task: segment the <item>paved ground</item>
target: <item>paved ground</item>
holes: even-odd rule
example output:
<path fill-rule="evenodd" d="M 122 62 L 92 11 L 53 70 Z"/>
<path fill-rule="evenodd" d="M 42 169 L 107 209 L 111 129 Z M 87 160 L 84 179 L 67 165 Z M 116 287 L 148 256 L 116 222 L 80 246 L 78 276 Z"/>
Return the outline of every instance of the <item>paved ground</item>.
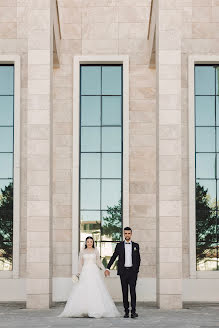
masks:
<path fill-rule="evenodd" d="M 86 327 L 87 328 L 118 328 L 122 327 L 127 328 L 131 327 L 142 328 L 157 328 L 205 328 L 209 327 L 214 328 L 219 327 L 219 305 L 187 305 L 183 310 L 177 311 L 167 311 L 159 310 L 154 307 L 142 304 L 138 306 L 139 319 L 126 319 L 122 318 L 112 319 L 97 319 L 85 318 L 81 319 L 73 318 L 56 318 L 63 309 L 63 304 L 59 304 L 49 310 L 28 310 L 24 308 L 24 306 L 17 304 L 10 305 L 6 304 L 0 304 L 0 327 L 3 328 L 22 328 L 26 327 L 31 328 L 48 328 L 52 327 L 61 328 L 69 327 L 74 328 Z M 118 304 L 118 308 L 122 313 L 122 307 Z"/>

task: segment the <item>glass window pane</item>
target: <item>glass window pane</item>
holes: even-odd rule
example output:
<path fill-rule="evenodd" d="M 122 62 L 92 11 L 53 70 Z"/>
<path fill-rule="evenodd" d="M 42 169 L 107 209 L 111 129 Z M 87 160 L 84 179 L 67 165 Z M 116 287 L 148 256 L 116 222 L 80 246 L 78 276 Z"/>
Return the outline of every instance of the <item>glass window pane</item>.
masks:
<path fill-rule="evenodd" d="M 0 127 L 0 152 L 13 152 L 13 128 L 11 127 Z"/>
<path fill-rule="evenodd" d="M 83 246 L 83 242 L 88 235 L 92 235 L 97 242 L 103 261 L 107 263 L 109 259 L 112 255 L 116 245 L 115 241 L 122 240 L 121 186 L 122 184 L 121 176 L 122 168 L 122 104 L 122 70 L 121 66 L 81 66 L 81 125 L 80 148 L 81 152 L 80 165 L 80 245 Z"/>
<path fill-rule="evenodd" d="M 13 98 L 14 86 L 13 65 L 9 66 L 2 66 L 0 68 L 0 270 L 12 270 L 12 250 L 13 228 L 13 153 L 13 127 L 4 127 L 9 125 L 13 125 Z"/>
<path fill-rule="evenodd" d="M 217 209 L 219 212 L 219 180 L 217 180 Z M 219 229 L 218 231 L 218 242 L 219 240 Z M 219 216 L 218 218 L 218 225 L 219 223 Z"/>
<path fill-rule="evenodd" d="M 216 94 L 219 95 L 219 67 L 216 67 Z"/>
<path fill-rule="evenodd" d="M 85 180 L 81 179 L 80 201 L 81 205 L 81 209 L 90 210 L 99 210 L 100 208 L 100 180 Z"/>
<path fill-rule="evenodd" d="M 0 95 L 13 95 L 14 83 L 14 78 L 13 73 L 14 67 L 12 66 L 0 66 Z"/>
<path fill-rule="evenodd" d="M 0 271 L 11 271 L 12 269 L 12 253 L 13 249 L 12 245 L 12 241 L 8 242 L 4 242 L 0 243 Z"/>
<path fill-rule="evenodd" d="M 217 134 L 217 150 L 215 151 L 219 152 L 219 128 L 218 127 L 216 128 Z"/>
<path fill-rule="evenodd" d="M 101 242 L 95 242 L 95 246 L 98 250 L 100 255 L 101 253 Z"/>
<path fill-rule="evenodd" d="M 119 127 L 103 127 L 102 130 L 102 151 L 105 152 L 121 152 L 121 128 Z"/>
<path fill-rule="evenodd" d="M 121 125 L 121 97 L 119 96 L 104 96 L 102 99 L 102 124 L 105 125 Z"/>
<path fill-rule="evenodd" d="M 219 178 L 219 154 L 215 155 L 217 156 L 217 178 Z M 219 195 L 218 194 L 218 196 L 219 196 Z"/>
<path fill-rule="evenodd" d="M 196 237 L 197 243 L 196 247 L 197 261 L 197 270 L 219 270 L 218 253 L 218 244 L 215 243 L 218 241 L 217 230 L 217 214 L 219 202 L 216 202 L 219 192 L 219 180 L 217 181 L 219 174 L 219 154 L 214 154 L 219 151 L 219 128 L 210 126 L 219 126 L 219 97 L 214 97 L 214 95 L 219 95 L 219 90 L 218 69 L 211 65 L 207 66 L 195 66 L 195 89 L 196 95 L 203 95 L 196 98 L 196 126 L 208 126 L 210 127 L 196 127 L 196 152 L 205 152 L 196 154 Z M 216 101 L 216 123 L 215 120 L 215 99 Z M 215 164 L 215 155 L 217 160 Z"/>
<path fill-rule="evenodd" d="M 216 125 L 219 126 L 219 97 L 216 97 Z"/>
<path fill-rule="evenodd" d="M 81 222 L 80 227 L 80 239 L 81 241 L 85 241 L 88 236 L 92 236 L 93 237 L 95 241 L 100 241 L 101 235 L 101 229 L 100 222 L 93 223 L 87 222 Z"/>
<path fill-rule="evenodd" d="M 196 125 L 199 126 L 211 126 L 215 125 L 215 97 L 213 96 L 196 96 Z"/>
<path fill-rule="evenodd" d="M 216 226 L 217 222 L 217 218 L 216 211 L 212 211 L 209 208 L 204 210 L 198 211 L 196 213 L 196 237 L 197 241 L 215 242 L 217 241 Z"/>
<path fill-rule="evenodd" d="M 13 178 L 13 154 L 4 153 L 0 153 L 0 178 L 9 179 Z"/>
<path fill-rule="evenodd" d="M 198 95 L 215 95 L 215 68 L 212 66 L 196 66 L 195 69 L 195 94 Z"/>
<path fill-rule="evenodd" d="M 105 95 L 121 95 L 121 66 L 103 66 L 102 69 L 102 94 Z"/>
<path fill-rule="evenodd" d="M 11 193 L 13 193 L 13 183 L 12 179 L 0 179 L 0 199 L 2 196 L 2 190 L 5 191 L 6 189 L 10 190 Z"/>
<path fill-rule="evenodd" d="M 81 236 L 80 237 L 81 241 L 85 241 L 85 240 L 88 236 L 92 236 L 93 237 L 95 241 L 100 241 L 101 227 L 100 215 L 100 211 L 81 211 L 80 224 L 80 232 Z"/>
<path fill-rule="evenodd" d="M 13 125 L 13 96 L 0 96 L 0 126 L 7 125 Z"/>
<path fill-rule="evenodd" d="M 80 243 L 80 252 L 83 248 L 84 250 L 84 241 L 83 239 Z"/>
<path fill-rule="evenodd" d="M 81 66 L 81 94 L 84 95 L 100 95 L 101 93 L 101 67 L 99 66 Z"/>
<path fill-rule="evenodd" d="M 100 154 L 96 153 L 81 153 L 81 178 L 100 178 Z"/>
<path fill-rule="evenodd" d="M 207 271 L 218 270 L 219 263 L 218 260 L 218 253 L 217 248 L 218 250 L 218 245 L 211 242 L 199 242 L 198 241 L 196 250 L 197 264 L 197 270 L 200 271 Z"/>
<path fill-rule="evenodd" d="M 201 211 L 205 209 L 215 210 L 216 200 L 216 180 L 204 180 L 198 179 L 200 180 L 196 180 L 196 211 Z"/>
<path fill-rule="evenodd" d="M 9 209 L 7 214 L 11 215 L 7 218 L 6 215 L 6 213 L 4 213 L 2 208 L 0 206 L 0 212 L 1 216 L 4 220 L 4 223 L 1 219 L 0 226 L 0 238 L 1 236 L 0 243 L 0 250 L 2 247 L 2 243 L 5 245 L 9 244 L 12 242 L 13 236 L 13 231 L 12 214 L 12 208 Z M 6 204 L 5 208 L 7 206 Z M 9 212 L 10 210 L 10 214 Z M 4 255 L 6 255 L 5 253 Z"/>
<path fill-rule="evenodd" d="M 115 153 L 103 153 L 102 156 L 102 177 L 105 178 L 121 178 L 121 154 Z"/>
<path fill-rule="evenodd" d="M 215 152 L 215 128 L 205 127 L 198 127 L 200 128 L 196 128 L 196 151 L 199 152 Z"/>
<path fill-rule="evenodd" d="M 109 207 L 113 207 L 114 208 L 117 206 L 119 206 L 119 202 L 121 201 L 121 180 L 107 180 L 103 179 L 102 182 L 102 189 L 101 202 L 101 206 L 103 210 L 108 210 Z"/>
<path fill-rule="evenodd" d="M 119 205 L 107 211 L 102 211 L 102 240 L 105 241 L 110 241 L 108 240 L 114 241 L 118 241 L 122 240 L 122 217 L 121 202 L 119 202 Z"/>
<path fill-rule="evenodd" d="M 13 184 L 12 180 L 6 179 L 0 179 L 0 269 L 5 271 L 12 270 L 12 249 L 13 229 Z"/>
<path fill-rule="evenodd" d="M 110 259 L 113 254 L 114 251 L 117 244 L 116 242 L 101 242 L 101 259 L 104 266 L 107 267 L 108 264 Z M 118 258 L 114 263 L 111 268 L 111 270 L 117 270 L 117 268 Z"/>
<path fill-rule="evenodd" d="M 13 185 L 12 180 L 6 180 L 0 179 L 0 269 L 5 271 L 12 270 L 12 249 L 13 229 Z"/>
<path fill-rule="evenodd" d="M 100 128 L 98 127 L 82 127 L 81 130 L 81 151 L 84 152 L 100 152 Z"/>
<path fill-rule="evenodd" d="M 215 154 L 209 153 L 197 153 L 196 156 L 196 178 L 216 178 L 215 161 Z"/>
<path fill-rule="evenodd" d="M 81 218 L 80 216 L 81 221 L 86 222 L 100 222 L 100 213 L 102 212 L 98 211 L 81 211 Z"/>
<path fill-rule="evenodd" d="M 81 125 L 90 125 L 88 126 L 96 125 L 100 126 L 101 110 L 101 97 L 99 96 L 82 96 L 81 99 Z"/>

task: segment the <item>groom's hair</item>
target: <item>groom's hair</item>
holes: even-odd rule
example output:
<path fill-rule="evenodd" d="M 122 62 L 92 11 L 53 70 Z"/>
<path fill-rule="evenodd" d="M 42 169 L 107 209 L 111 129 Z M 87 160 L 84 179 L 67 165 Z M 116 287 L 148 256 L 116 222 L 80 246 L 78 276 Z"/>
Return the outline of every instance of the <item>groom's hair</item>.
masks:
<path fill-rule="evenodd" d="M 124 230 L 125 231 L 131 231 L 133 230 L 129 227 L 125 227 Z"/>

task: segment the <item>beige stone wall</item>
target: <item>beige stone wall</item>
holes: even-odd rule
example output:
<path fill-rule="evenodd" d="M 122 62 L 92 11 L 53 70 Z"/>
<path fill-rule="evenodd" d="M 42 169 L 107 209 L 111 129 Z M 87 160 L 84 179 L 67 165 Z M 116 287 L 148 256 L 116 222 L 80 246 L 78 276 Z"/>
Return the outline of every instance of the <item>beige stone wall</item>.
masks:
<path fill-rule="evenodd" d="M 53 1 L 49 0 L 47 1 L 31 1 L 28 17 L 28 101 L 27 124 L 27 259 L 26 264 L 27 278 L 26 282 L 27 304 L 27 308 L 44 308 L 50 306 L 52 299 L 52 216 L 52 191 L 53 151 L 52 147 L 53 141 L 52 129 L 53 125 L 53 73 Z"/>
<path fill-rule="evenodd" d="M 58 0 L 62 38 L 61 47 L 60 67 L 54 70 L 54 109 L 53 136 L 54 140 L 53 153 L 54 174 L 53 179 L 53 197 L 54 207 L 53 224 L 54 240 L 53 244 L 54 252 L 54 268 L 53 273 L 55 277 L 69 277 L 71 273 L 71 227 L 72 151 L 72 86 L 73 74 L 72 59 L 74 55 L 122 54 L 130 56 L 130 213 L 130 224 L 134 230 L 134 239 L 140 243 L 142 256 L 141 276 L 150 278 L 156 276 L 156 170 L 156 122 L 155 95 L 156 91 L 155 70 L 148 68 L 148 46 L 147 33 L 150 10 L 150 0 Z M 187 71 L 189 54 L 217 54 L 219 50 L 218 36 L 219 16 L 219 2 L 215 0 L 176 0 L 176 5 L 182 9 L 183 19 L 183 31 L 181 47 L 182 55 L 181 59 L 182 121 L 182 157 L 183 227 L 183 278 L 189 277 L 189 242 L 188 187 L 189 183 L 188 176 L 188 80 Z M 27 190 L 26 171 L 27 161 L 26 136 L 28 65 L 27 60 L 27 37 L 28 29 L 27 20 L 30 1 L 26 0 L 0 0 L 0 54 L 19 54 L 21 58 L 21 206 L 20 249 L 20 277 L 26 277 L 26 198 Z M 41 37 L 40 31 L 33 31 L 32 47 L 44 47 L 46 41 Z M 167 38 L 163 46 L 168 50 L 171 46 L 172 39 Z M 164 3 L 169 10 L 173 10 L 172 1 Z M 170 18 L 169 24 L 176 24 L 174 17 Z M 169 70 L 165 74 L 172 74 Z"/>
<path fill-rule="evenodd" d="M 0 54 L 18 54 L 21 58 L 21 127 L 20 125 L 21 133 L 21 186 L 20 201 L 21 205 L 20 230 L 20 276 L 25 278 L 26 272 L 26 166 L 27 162 L 26 149 L 26 121 L 27 99 L 27 37 L 26 14 L 28 7 L 28 1 L 24 0 L 9 0 L 11 1 L 3 0 L 0 3 Z"/>
<path fill-rule="evenodd" d="M 26 277 L 26 246 L 27 248 L 26 239 L 26 233 L 27 223 L 26 219 L 27 211 L 27 176 L 26 174 L 27 168 L 27 108 L 28 103 L 27 98 L 27 83 L 28 85 L 27 76 L 28 69 L 27 54 L 27 34 L 28 30 L 27 25 L 27 16 L 29 8 L 28 4 L 28 0 L 21 1 L 17 0 L 17 38 L 16 42 L 17 46 L 16 50 L 21 57 L 21 127 L 20 125 L 21 133 L 21 176 L 20 180 L 21 186 L 21 196 L 20 200 L 21 204 L 20 239 L 20 277 Z"/>
<path fill-rule="evenodd" d="M 72 155 L 74 151 L 72 140 L 73 136 L 72 125 L 73 89 L 73 56 L 78 55 L 130 55 L 130 106 L 129 111 L 130 127 L 130 147 L 129 151 L 130 163 L 130 225 L 133 229 L 133 239 L 140 244 L 142 259 L 140 277 L 156 278 L 156 206 L 160 207 L 156 198 L 156 126 L 156 71 L 148 67 L 149 59 L 149 43 L 147 39 L 151 0 L 58 0 L 61 34 L 60 67 L 53 70 L 53 277 L 71 277 L 72 239 Z M 174 195 L 176 201 L 182 201 L 182 226 L 183 278 L 189 278 L 189 174 L 188 159 L 189 155 L 188 142 L 188 55 L 193 54 L 218 54 L 219 50 L 219 0 L 159 0 L 166 10 L 160 40 L 160 49 L 170 54 L 165 57 L 165 65 L 160 65 L 160 78 L 165 81 L 162 86 L 165 93 L 175 86 L 173 80 L 181 74 L 181 101 L 182 115 L 180 119 L 178 112 L 174 113 L 168 101 L 161 117 L 162 125 L 171 125 L 172 130 L 160 129 L 164 136 L 169 134 L 170 139 L 179 132 L 178 129 L 181 125 L 182 141 L 182 178 L 179 171 L 180 164 L 176 162 L 171 174 L 166 161 L 160 163 L 165 172 L 161 177 L 161 182 L 165 187 L 162 196 L 167 202 Z M 42 67 L 28 72 L 28 43 L 31 50 L 45 50 L 49 44 L 42 31 L 45 21 L 43 15 L 36 20 L 40 28 L 34 29 L 28 39 L 28 16 L 32 0 L 0 0 L 0 54 L 18 54 L 21 58 L 21 180 L 20 262 L 20 277 L 26 278 L 27 248 L 27 163 L 37 170 L 41 167 L 27 156 L 27 143 L 28 75 L 44 80 L 46 72 Z M 180 28 L 178 19 L 174 12 L 181 10 L 183 27 L 181 45 L 176 33 L 172 31 L 172 26 Z M 181 60 L 179 65 L 171 65 L 178 55 L 181 50 Z M 36 188 L 32 196 L 40 201 L 39 194 Z M 50 0 L 37 0 L 35 5 L 45 3 Z M 181 226 L 175 222 L 173 229 L 177 230 Z M 37 227 L 43 231 L 43 223 Z M 168 232 L 165 236 L 166 241 L 169 237 Z M 40 119 L 44 121 L 43 114 Z M 41 103 L 41 109 L 45 108 Z"/>
<path fill-rule="evenodd" d="M 150 0 L 98 0 L 58 0 L 62 36 L 61 47 L 60 67 L 54 70 L 54 108 L 53 137 L 54 141 L 53 150 L 53 200 L 54 204 L 53 225 L 53 238 L 54 261 L 53 276 L 58 277 L 69 277 L 71 273 L 71 251 L 72 247 L 71 236 L 71 221 L 72 150 L 72 84 L 73 76 L 72 59 L 74 55 L 122 54 L 130 56 L 130 200 L 130 224 L 134 231 L 134 240 L 141 244 L 142 263 L 140 276 L 145 277 L 155 278 L 156 272 L 156 160 L 155 140 L 156 136 L 155 107 L 155 70 L 148 69 L 148 44 L 147 37 L 150 7 Z M 1 0 L 0 5 L 0 53 L 5 54 L 19 54 L 21 58 L 21 215 L 20 238 L 20 277 L 26 277 L 27 222 L 27 174 L 27 106 L 28 66 L 27 57 L 29 0 L 15 0 L 5 1 Z M 45 39 L 40 35 L 40 31 L 36 29 L 33 33 L 33 39 L 29 39 L 30 47 L 40 49 L 45 49 Z"/>
<path fill-rule="evenodd" d="M 168 1 L 161 1 L 157 2 L 156 45 L 157 94 L 157 157 L 158 161 L 157 166 L 157 205 L 158 209 L 157 216 L 157 297 L 158 306 L 162 308 L 182 308 L 182 209 L 181 190 L 181 161 L 182 157 L 181 142 L 181 40 L 182 12 L 177 0 L 173 0 L 170 7 Z"/>
<path fill-rule="evenodd" d="M 219 50 L 219 34 L 217 33 L 219 25 L 219 1 L 215 0 L 184 0 L 183 5 L 183 22 L 184 26 L 183 30 L 182 47 L 182 64 L 181 68 L 182 76 L 182 134 L 183 138 L 182 145 L 182 154 L 183 158 L 182 165 L 182 170 L 183 174 L 182 177 L 183 207 L 183 272 L 184 278 L 189 278 L 189 196 L 188 192 L 189 184 L 189 173 L 188 160 L 189 156 L 188 141 L 188 126 L 189 128 L 188 116 L 188 56 L 193 54 L 197 55 L 199 54 L 212 55 L 218 54 Z"/>
<path fill-rule="evenodd" d="M 58 0 L 62 35 L 61 48 L 60 68 L 54 69 L 54 159 L 54 192 L 53 196 L 54 208 L 53 228 L 54 232 L 54 263 L 53 276 L 58 277 L 69 277 L 71 273 L 71 215 L 72 155 L 72 112 L 72 58 L 76 55 L 101 55 L 118 54 L 130 56 L 130 110 L 129 114 L 130 120 L 130 224 L 134 231 L 133 239 L 140 244 L 142 257 L 141 276 L 153 278 L 156 276 L 156 194 L 156 153 L 155 146 L 156 142 L 155 115 L 155 70 L 148 69 L 148 48 L 147 33 L 150 9 L 150 0 Z"/>

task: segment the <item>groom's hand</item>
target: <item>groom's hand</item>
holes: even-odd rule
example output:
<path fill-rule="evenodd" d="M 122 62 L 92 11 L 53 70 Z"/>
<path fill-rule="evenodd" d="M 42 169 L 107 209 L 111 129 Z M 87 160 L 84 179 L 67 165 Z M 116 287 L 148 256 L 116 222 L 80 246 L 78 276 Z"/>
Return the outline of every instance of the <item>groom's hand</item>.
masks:
<path fill-rule="evenodd" d="M 105 270 L 104 275 L 105 273 L 105 277 L 111 276 L 110 275 L 110 271 L 109 270 Z"/>

